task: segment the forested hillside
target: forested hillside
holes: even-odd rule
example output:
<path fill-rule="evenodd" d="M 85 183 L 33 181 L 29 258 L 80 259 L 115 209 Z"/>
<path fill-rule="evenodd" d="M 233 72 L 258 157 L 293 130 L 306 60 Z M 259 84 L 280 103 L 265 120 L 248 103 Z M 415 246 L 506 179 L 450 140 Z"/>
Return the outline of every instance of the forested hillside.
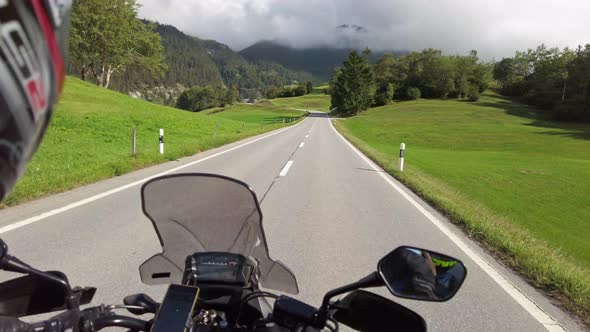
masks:
<path fill-rule="evenodd" d="M 214 86 L 221 85 L 238 88 L 244 91 L 252 90 L 263 93 L 270 87 L 290 84 L 294 81 L 304 82 L 309 81 L 317 81 L 311 74 L 288 69 L 279 64 L 267 61 L 250 62 L 224 44 L 211 40 L 204 40 L 188 35 L 169 25 L 155 24 L 155 30 L 161 37 L 162 45 L 164 49 L 165 60 L 168 70 L 161 76 L 151 74 L 148 70 L 134 66 L 130 66 L 123 72 L 114 74 L 110 88 L 150 100 L 168 104 L 180 94 L 184 89 L 194 86 Z M 71 65 L 70 74 L 79 75 L 79 70 Z"/>
<path fill-rule="evenodd" d="M 287 68 L 294 70 L 308 72 L 322 81 L 328 81 L 333 73 L 334 68 L 341 66 L 343 61 L 347 58 L 352 49 L 345 48 L 323 47 L 315 47 L 303 49 L 297 49 L 286 46 L 270 41 L 261 41 L 239 52 L 245 58 L 253 62 L 266 61 L 277 63 Z M 375 60 L 385 52 L 375 52 L 372 56 L 372 60 Z M 391 52 L 398 55 L 406 52 Z"/>

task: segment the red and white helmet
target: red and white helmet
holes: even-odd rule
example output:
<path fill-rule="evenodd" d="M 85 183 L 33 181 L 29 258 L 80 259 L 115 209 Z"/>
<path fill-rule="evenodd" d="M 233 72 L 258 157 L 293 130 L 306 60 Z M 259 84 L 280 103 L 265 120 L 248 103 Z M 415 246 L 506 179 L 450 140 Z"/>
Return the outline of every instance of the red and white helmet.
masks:
<path fill-rule="evenodd" d="M 54 106 L 63 87 L 65 76 L 65 58 L 67 51 L 70 14 L 72 0 L 0 0 L 0 201 L 9 193 L 23 173 L 29 160 L 39 145 L 49 122 Z"/>

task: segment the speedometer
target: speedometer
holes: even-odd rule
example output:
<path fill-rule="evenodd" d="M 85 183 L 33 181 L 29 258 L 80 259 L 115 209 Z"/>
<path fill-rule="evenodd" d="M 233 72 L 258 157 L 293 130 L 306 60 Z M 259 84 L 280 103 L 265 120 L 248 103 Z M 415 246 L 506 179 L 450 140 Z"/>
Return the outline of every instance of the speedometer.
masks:
<path fill-rule="evenodd" d="M 220 252 L 206 252 L 204 253 L 196 253 L 187 257 L 185 265 L 184 282 L 186 284 L 195 285 L 204 283 L 215 284 L 233 284 L 246 286 L 254 269 L 254 263 L 239 254 Z"/>

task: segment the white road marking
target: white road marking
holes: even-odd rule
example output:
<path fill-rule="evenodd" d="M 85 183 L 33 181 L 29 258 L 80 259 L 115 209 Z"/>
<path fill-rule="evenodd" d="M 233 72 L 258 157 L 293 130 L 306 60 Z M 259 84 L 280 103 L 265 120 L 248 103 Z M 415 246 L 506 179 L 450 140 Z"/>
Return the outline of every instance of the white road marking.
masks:
<path fill-rule="evenodd" d="M 302 148 L 305 144 L 305 142 L 301 142 L 299 146 L 299 148 Z"/>
<path fill-rule="evenodd" d="M 294 128 L 305 121 L 301 121 L 293 126 L 288 127 L 253 140 L 214 154 L 209 156 L 157 174 L 110 190 L 100 194 L 87 198 L 53 210 L 22 220 L 0 228 L 0 234 L 6 233 L 17 229 L 37 222 L 47 218 L 87 204 L 100 199 L 117 193 L 135 186 L 139 185 L 152 179 L 161 176 L 166 175 L 217 157 L 270 137 L 277 135 L 285 131 Z"/>
<path fill-rule="evenodd" d="M 281 177 L 282 177 L 286 176 L 294 162 L 295 161 L 289 160 L 291 161 L 288 161 L 281 171 L 279 175 Z"/>
<path fill-rule="evenodd" d="M 330 125 L 336 134 L 357 154 L 391 186 L 405 198 L 443 233 L 452 241 L 504 290 L 522 307 L 533 317 L 549 331 L 553 332 L 562 331 L 567 331 L 562 326 L 512 283 L 489 263 L 482 258 L 477 252 L 470 248 L 468 244 L 456 235 L 441 221 L 429 212 L 408 194 L 399 186 L 379 167 L 361 152 L 334 128 L 331 120 L 329 120 Z"/>
<path fill-rule="evenodd" d="M 309 136 L 309 134 L 304 137 L 306 138 L 310 137 Z"/>

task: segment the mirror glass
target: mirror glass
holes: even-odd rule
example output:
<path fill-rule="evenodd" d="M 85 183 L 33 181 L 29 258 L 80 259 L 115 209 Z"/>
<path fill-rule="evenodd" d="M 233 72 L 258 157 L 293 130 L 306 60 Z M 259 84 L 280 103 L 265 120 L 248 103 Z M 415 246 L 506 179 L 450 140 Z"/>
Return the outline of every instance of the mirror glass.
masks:
<path fill-rule="evenodd" d="M 385 257 L 379 262 L 378 271 L 391 293 L 399 297 L 428 301 L 446 301 L 452 298 L 460 288 L 466 276 L 467 271 L 463 263 L 455 258 L 428 250 L 404 246 L 396 249 Z"/>
<path fill-rule="evenodd" d="M 17 278 L 0 283 L 0 315 L 5 316 L 20 317 L 45 313 L 52 312 L 65 309 L 65 304 L 66 292 L 62 286 L 52 281 L 48 281 L 32 274 Z M 49 272 L 59 276 L 58 272 Z"/>

